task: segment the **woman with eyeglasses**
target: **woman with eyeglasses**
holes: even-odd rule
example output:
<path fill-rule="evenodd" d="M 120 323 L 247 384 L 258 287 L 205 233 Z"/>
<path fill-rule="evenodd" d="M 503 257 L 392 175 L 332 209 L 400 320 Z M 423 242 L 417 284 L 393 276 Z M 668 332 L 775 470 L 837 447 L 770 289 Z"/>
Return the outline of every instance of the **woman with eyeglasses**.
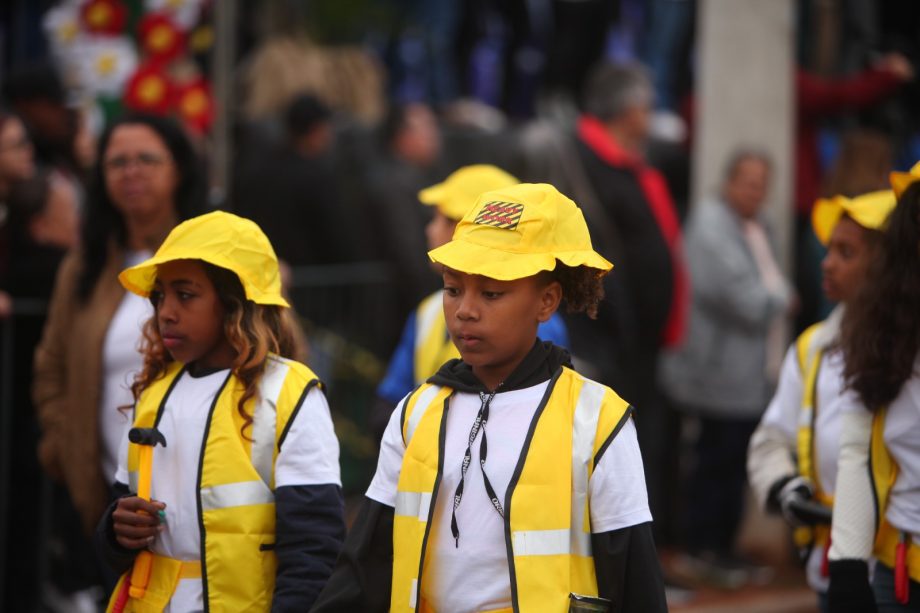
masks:
<path fill-rule="evenodd" d="M 203 165 L 181 127 L 170 118 L 136 115 L 121 118 L 108 128 L 99 141 L 97 164 L 91 175 L 80 246 L 71 252 L 61 265 L 50 302 L 48 319 L 35 356 L 33 395 L 42 430 L 38 453 L 45 471 L 65 484 L 87 537 L 93 531 L 107 505 L 117 465 L 117 452 L 124 429 L 130 425 L 130 412 L 118 410 L 134 403 L 130 389 L 134 376 L 143 366 L 138 348 L 142 325 L 152 314 L 152 306 L 144 299 L 124 291 L 116 278 L 119 271 L 150 257 L 175 225 L 204 211 Z"/>

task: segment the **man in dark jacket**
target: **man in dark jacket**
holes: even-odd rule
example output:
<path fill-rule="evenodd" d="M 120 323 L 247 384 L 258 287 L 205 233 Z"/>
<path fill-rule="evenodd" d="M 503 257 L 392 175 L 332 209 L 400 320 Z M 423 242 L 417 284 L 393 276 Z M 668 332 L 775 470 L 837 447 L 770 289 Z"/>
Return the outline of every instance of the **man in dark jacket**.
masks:
<path fill-rule="evenodd" d="M 606 278 L 606 295 L 597 319 L 573 318 L 568 323 L 574 356 L 593 365 L 595 378 L 617 389 L 637 410 L 637 428 L 644 459 L 652 514 L 660 523 L 664 510 L 663 458 L 667 444 L 667 416 L 655 381 L 660 348 L 680 344 L 684 331 L 688 283 L 681 252 L 679 221 L 663 176 L 644 162 L 653 92 L 649 78 L 641 67 L 601 64 L 589 74 L 583 102 L 584 112 L 578 123 L 576 148 L 595 202 L 581 202 L 598 251 L 616 263 L 615 271 Z"/>

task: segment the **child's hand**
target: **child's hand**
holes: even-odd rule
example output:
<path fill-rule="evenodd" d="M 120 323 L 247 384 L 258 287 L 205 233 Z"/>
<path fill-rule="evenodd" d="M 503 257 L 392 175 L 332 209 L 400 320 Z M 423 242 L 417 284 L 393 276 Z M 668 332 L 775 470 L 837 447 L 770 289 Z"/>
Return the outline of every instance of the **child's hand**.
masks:
<path fill-rule="evenodd" d="M 129 549 L 145 549 L 165 527 L 160 523 L 159 512 L 165 508 L 166 504 L 158 501 L 148 501 L 135 496 L 120 498 L 113 514 L 113 529 L 118 543 L 123 547 Z"/>

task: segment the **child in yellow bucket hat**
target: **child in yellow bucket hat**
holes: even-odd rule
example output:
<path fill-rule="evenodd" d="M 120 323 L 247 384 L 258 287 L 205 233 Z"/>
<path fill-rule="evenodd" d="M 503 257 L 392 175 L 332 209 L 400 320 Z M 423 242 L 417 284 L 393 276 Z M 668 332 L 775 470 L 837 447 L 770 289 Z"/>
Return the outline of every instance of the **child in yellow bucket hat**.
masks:
<path fill-rule="evenodd" d="M 443 268 L 445 322 L 461 357 L 450 361 L 398 405 L 383 436 L 377 471 L 333 575 L 314 611 L 508 611 L 561 613 L 571 610 L 607 610 L 612 600 L 619 611 L 666 611 L 662 579 L 651 533 L 645 482 L 631 408 L 610 389 L 575 373 L 566 350 L 537 340 L 537 327 L 565 301 L 569 310 L 594 313 L 602 296 L 601 279 L 613 266 L 593 250 L 584 217 L 575 203 L 547 184 L 521 184 L 483 193 L 459 223 L 450 242 L 428 253 Z"/>
<path fill-rule="evenodd" d="M 868 278 L 870 265 L 875 258 L 885 224 L 896 203 L 895 195 L 890 189 L 865 194 L 851 199 L 841 196 L 818 200 L 811 213 L 815 236 L 828 249 L 822 264 L 824 293 L 838 305 L 828 318 L 804 331 L 787 351 L 776 392 L 751 440 L 748 456 L 750 483 L 761 505 L 769 512 L 781 513 L 794 530 L 794 539 L 802 553 L 809 585 L 818 593 L 821 611 L 827 610 L 826 592 L 828 587 L 827 556 L 830 543 L 830 519 L 836 480 L 842 416 L 849 402 L 844 372 L 844 357 L 840 348 L 842 320 L 847 306 L 856 296 Z"/>
<path fill-rule="evenodd" d="M 144 368 L 134 382 L 133 427 L 126 434 L 116 476 L 116 489 L 122 495 L 103 516 L 97 535 L 97 545 L 121 577 L 110 602 L 108 611 L 204 610 L 309 610 L 330 572 L 345 534 L 337 443 L 321 383 L 305 365 L 290 359 L 295 343 L 274 251 L 257 224 L 219 210 L 187 221 L 175 227 L 152 258 L 119 274 L 125 289 L 150 299 L 155 313 L 144 327 Z"/>
<path fill-rule="evenodd" d="M 371 420 L 378 441 L 395 405 L 411 390 L 422 383 L 449 359 L 457 358 L 459 354 L 448 333 L 443 312 L 443 290 L 439 290 L 422 300 L 406 321 L 399 343 L 390 360 L 386 374 L 377 387 L 378 400 L 373 410 Z M 426 236 L 429 249 L 434 249 L 450 241 L 457 224 L 475 203 L 479 195 L 485 192 L 518 184 L 519 180 L 494 165 L 478 164 L 460 168 L 447 177 L 443 182 L 419 191 L 419 201 L 432 209 L 432 217 L 426 227 Z M 568 333 L 560 315 L 555 313 L 549 320 L 540 323 L 537 336 L 542 340 L 550 341 L 562 347 L 569 347 Z M 441 266 L 435 264 L 439 275 Z"/>

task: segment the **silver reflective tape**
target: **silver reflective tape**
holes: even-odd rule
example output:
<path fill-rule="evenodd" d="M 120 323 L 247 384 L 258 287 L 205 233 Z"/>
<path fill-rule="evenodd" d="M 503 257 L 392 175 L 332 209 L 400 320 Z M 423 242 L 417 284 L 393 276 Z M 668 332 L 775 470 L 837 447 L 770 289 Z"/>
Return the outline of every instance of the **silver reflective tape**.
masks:
<path fill-rule="evenodd" d="M 414 432 L 431 402 L 441 389 L 439 386 L 429 386 L 420 395 L 409 418 L 407 425 L 405 440 L 407 447 Z"/>
<path fill-rule="evenodd" d="M 129 488 L 132 493 L 137 493 L 139 486 L 139 471 L 129 471 L 128 477 L 129 479 Z"/>
<path fill-rule="evenodd" d="M 589 555 L 591 550 L 589 534 L 584 532 L 579 533 L 577 538 L 573 538 L 571 531 L 567 529 L 552 530 L 517 531 L 512 533 L 512 544 L 514 556 L 566 555 L 573 554 L 584 556 Z"/>
<path fill-rule="evenodd" d="M 417 604 L 417 593 L 418 579 L 414 578 L 411 582 L 409 598 L 409 607 L 415 608 Z"/>
<path fill-rule="evenodd" d="M 252 464 L 265 484 L 270 487 L 272 483 L 273 469 L 273 458 L 276 436 L 276 408 L 278 399 L 290 367 L 283 361 L 276 359 L 269 359 L 266 364 L 266 368 L 259 386 L 259 394 L 254 410 L 252 432 L 253 439 L 251 456 Z"/>
<path fill-rule="evenodd" d="M 203 511 L 222 509 L 239 506 L 274 503 L 274 497 L 272 492 L 265 483 L 260 480 L 241 482 L 202 488 L 200 493 Z"/>
<path fill-rule="evenodd" d="M 431 493 L 427 492 L 397 492 L 395 511 L 395 515 L 407 517 L 414 517 L 423 522 L 427 522 L 432 498 Z"/>
<path fill-rule="evenodd" d="M 585 380 L 581 388 L 574 415 L 572 441 L 572 488 L 571 499 L 570 552 L 580 555 L 591 555 L 590 540 L 583 538 L 587 535 L 585 519 L 589 481 L 589 465 L 592 460 L 599 416 L 606 389 L 601 385 L 591 381 Z"/>

